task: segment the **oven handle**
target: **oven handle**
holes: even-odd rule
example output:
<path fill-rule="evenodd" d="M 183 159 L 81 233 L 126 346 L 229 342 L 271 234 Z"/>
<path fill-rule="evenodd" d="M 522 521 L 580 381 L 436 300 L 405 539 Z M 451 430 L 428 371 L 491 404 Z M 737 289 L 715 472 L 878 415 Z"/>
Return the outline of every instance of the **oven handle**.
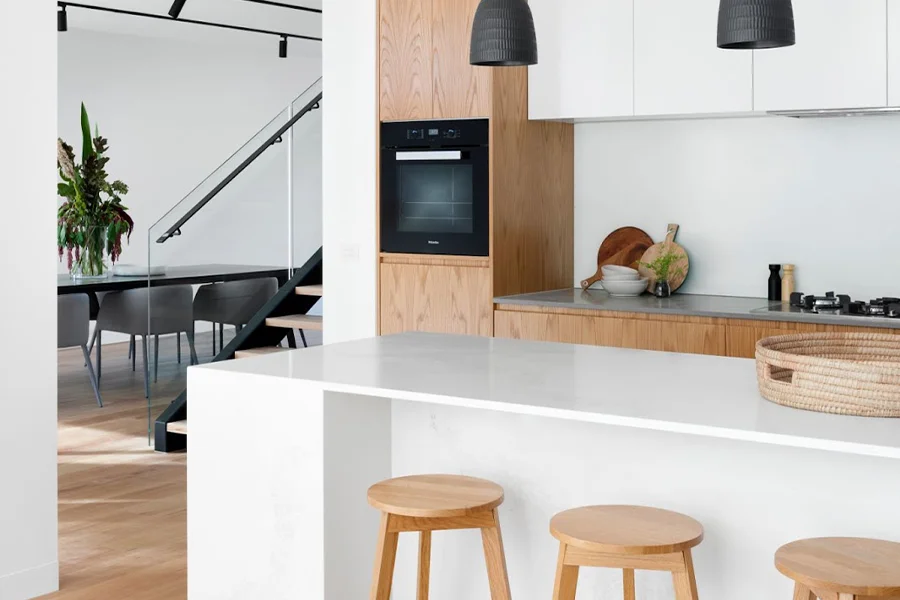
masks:
<path fill-rule="evenodd" d="M 458 150 L 448 151 L 398 151 L 396 154 L 396 161 L 430 161 L 453 160 L 462 160 L 462 152 Z"/>

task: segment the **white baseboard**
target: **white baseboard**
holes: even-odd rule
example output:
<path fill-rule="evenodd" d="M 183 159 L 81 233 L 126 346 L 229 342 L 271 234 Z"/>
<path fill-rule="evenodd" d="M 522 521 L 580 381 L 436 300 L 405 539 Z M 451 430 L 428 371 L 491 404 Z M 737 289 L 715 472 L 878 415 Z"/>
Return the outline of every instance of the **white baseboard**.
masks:
<path fill-rule="evenodd" d="M 30 600 L 59 590 L 59 564 L 56 560 L 33 568 L 5 575 L 0 575 L 0 597 L 4 600 Z"/>

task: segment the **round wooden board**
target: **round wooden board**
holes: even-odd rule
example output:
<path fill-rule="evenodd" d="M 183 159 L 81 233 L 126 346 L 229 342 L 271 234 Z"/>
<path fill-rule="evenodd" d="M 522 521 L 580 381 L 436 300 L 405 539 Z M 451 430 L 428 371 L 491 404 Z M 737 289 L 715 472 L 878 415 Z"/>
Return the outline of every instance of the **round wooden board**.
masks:
<path fill-rule="evenodd" d="M 670 224 L 664 241 L 653 245 L 645 252 L 640 260 L 642 264 L 639 268 L 642 277 L 648 277 L 648 291 L 652 292 L 656 282 L 656 278 L 652 271 L 643 265 L 643 263 L 651 263 L 660 256 L 670 251 L 682 256 L 673 266 L 673 269 L 682 269 L 680 274 L 669 279 L 670 291 L 673 293 L 682 286 L 688 274 L 689 268 L 689 259 L 685 250 L 678 244 L 673 241 L 679 228 L 678 224 Z"/>
<path fill-rule="evenodd" d="M 581 282 L 582 289 L 586 289 L 602 279 L 602 266 L 609 265 L 616 265 L 637 268 L 636 263 L 653 244 L 652 238 L 644 231 L 635 227 L 622 227 L 609 234 L 603 241 L 598 251 L 597 260 L 597 270 L 595 274 Z"/>

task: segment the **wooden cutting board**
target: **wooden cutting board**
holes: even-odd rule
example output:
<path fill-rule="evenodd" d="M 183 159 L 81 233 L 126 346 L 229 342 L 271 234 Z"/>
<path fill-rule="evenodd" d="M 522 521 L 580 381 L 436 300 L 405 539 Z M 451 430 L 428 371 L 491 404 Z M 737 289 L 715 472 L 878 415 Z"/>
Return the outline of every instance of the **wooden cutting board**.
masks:
<path fill-rule="evenodd" d="M 681 269 L 681 273 L 676 276 L 670 276 L 669 282 L 670 286 L 670 291 L 674 293 L 684 282 L 687 276 L 689 268 L 689 259 L 685 250 L 674 241 L 679 228 L 678 224 L 669 224 L 665 240 L 650 247 L 644 254 L 640 260 L 641 263 L 651 263 L 660 256 L 670 251 L 682 257 L 673 264 L 672 269 Z M 652 292 L 656 279 L 652 271 L 643 265 L 638 268 L 642 277 L 648 277 L 648 291 Z"/>
<path fill-rule="evenodd" d="M 609 234 L 602 243 L 598 251 L 597 260 L 597 270 L 595 274 L 581 282 L 582 289 L 586 289 L 603 278 L 601 268 L 606 265 L 616 265 L 637 268 L 637 263 L 646 252 L 654 243 L 647 233 L 637 227 L 622 227 Z"/>

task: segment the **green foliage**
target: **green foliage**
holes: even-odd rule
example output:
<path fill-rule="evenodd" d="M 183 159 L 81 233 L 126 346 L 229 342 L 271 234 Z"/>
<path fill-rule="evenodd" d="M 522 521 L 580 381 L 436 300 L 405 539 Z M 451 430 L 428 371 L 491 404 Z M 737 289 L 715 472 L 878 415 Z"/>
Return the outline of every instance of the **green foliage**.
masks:
<path fill-rule="evenodd" d="M 658 281 L 664 281 L 668 282 L 676 277 L 680 277 L 684 272 L 682 267 L 676 265 L 682 258 L 680 254 L 676 254 L 667 248 L 667 250 L 650 263 L 641 262 L 640 265 L 652 271 Z"/>
<path fill-rule="evenodd" d="M 82 103 L 81 110 L 81 125 L 83 144 L 81 164 L 77 164 L 73 148 L 58 138 L 58 170 L 61 181 L 58 185 L 58 195 L 65 199 L 58 210 L 58 229 L 57 240 L 60 257 L 67 250 L 70 270 L 73 260 L 82 261 L 84 256 L 90 253 L 102 253 L 105 249 L 114 263 L 122 252 L 122 237 L 130 238 L 134 223 L 122 202 L 122 197 L 128 193 L 128 186 L 119 180 L 109 182 L 106 166 L 109 161 L 107 140 L 97 133 L 92 139 L 90 123 L 86 109 Z"/>

